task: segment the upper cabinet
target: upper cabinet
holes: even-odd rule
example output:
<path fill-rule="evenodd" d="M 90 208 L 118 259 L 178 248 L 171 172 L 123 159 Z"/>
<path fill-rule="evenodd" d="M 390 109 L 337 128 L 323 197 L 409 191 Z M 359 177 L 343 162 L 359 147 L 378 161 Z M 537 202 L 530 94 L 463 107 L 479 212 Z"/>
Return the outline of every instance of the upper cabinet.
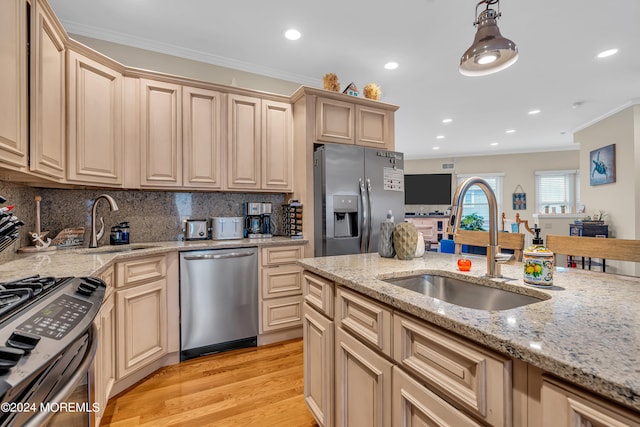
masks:
<path fill-rule="evenodd" d="M 141 186 L 179 187 L 182 183 L 182 139 L 181 116 L 181 85 L 146 79 L 140 79 L 141 92 L 140 101 L 140 153 L 141 157 L 140 168 Z"/>
<path fill-rule="evenodd" d="M 19 168 L 26 168 L 28 159 L 27 107 L 28 109 L 27 94 L 28 75 L 27 70 L 27 27 L 26 2 L 18 1 L 2 1 L 0 5 L 0 57 L 0 94 L 0 111 L 0 162 Z"/>
<path fill-rule="evenodd" d="M 293 130 L 291 104 L 241 95 L 229 94 L 227 105 L 228 125 L 227 130 L 228 170 L 227 188 L 241 190 L 259 190 L 289 192 L 293 190 Z"/>
<path fill-rule="evenodd" d="M 384 103 L 379 106 L 369 104 L 374 101 L 366 100 L 364 104 L 361 100 L 353 101 L 346 95 L 342 95 L 340 100 L 317 95 L 315 103 L 315 130 L 314 141 L 351 144 L 388 150 L 393 150 L 395 145 L 394 140 L 394 115 L 395 107 L 390 109 Z"/>
<path fill-rule="evenodd" d="M 66 144 L 65 131 L 66 112 L 65 105 L 65 48 L 64 41 L 66 37 L 64 31 L 44 0 L 36 0 L 32 5 L 30 63 L 31 77 L 30 170 L 35 173 L 45 175 L 60 180 L 65 179 L 65 148 Z"/>
<path fill-rule="evenodd" d="M 223 170 L 226 162 L 222 161 L 224 154 L 221 139 L 221 131 L 222 121 L 221 117 L 222 93 L 215 91 L 184 86 L 182 90 L 183 98 L 183 122 L 182 126 L 183 138 L 183 187 L 196 187 L 214 189 L 222 189 Z"/>
<path fill-rule="evenodd" d="M 67 179 L 71 181 L 118 186 L 122 185 L 123 171 L 123 78 L 122 73 L 108 66 L 88 58 L 72 50 L 68 50 L 68 146 Z"/>

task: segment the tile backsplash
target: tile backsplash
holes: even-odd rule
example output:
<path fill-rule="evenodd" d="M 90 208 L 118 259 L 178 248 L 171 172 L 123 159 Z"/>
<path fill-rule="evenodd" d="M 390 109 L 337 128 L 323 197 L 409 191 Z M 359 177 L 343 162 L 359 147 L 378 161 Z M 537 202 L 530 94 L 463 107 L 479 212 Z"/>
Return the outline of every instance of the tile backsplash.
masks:
<path fill-rule="evenodd" d="M 110 211 L 109 204 L 104 200 L 100 200 L 96 218 L 103 217 L 105 225 L 105 234 L 100 244 L 109 244 L 109 231 L 112 226 L 125 221 L 129 222 L 131 243 L 180 240 L 184 238 L 183 223 L 184 219 L 205 219 L 217 216 L 243 216 L 243 202 L 269 202 L 273 203 L 272 226 L 274 234 L 281 234 L 281 222 L 282 204 L 286 202 L 284 194 L 208 192 L 183 192 L 100 189 L 58 189 L 36 188 L 0 181 L 0 194 L 8 199 L 7 204 L 15 204 L 14 213 L 26 223 L 21 230 L 20 243 L 14 244 L 13 250 L 9 249 L 0 255 L 0 262 L 6 261 L 7 253 L 15 253 L 18 247 L 31 244 L 27 234 L 35 228 L 35 207 L 34 196 L 41 195 L 41 231 L 49 231 L 48 237 L 54 238 L 64 228 L 85 227 L 85 246 L 89 240 L 92 201 L 101 194 L 110 194 L 118 204 L 119 210 L 114 212 Z"/>

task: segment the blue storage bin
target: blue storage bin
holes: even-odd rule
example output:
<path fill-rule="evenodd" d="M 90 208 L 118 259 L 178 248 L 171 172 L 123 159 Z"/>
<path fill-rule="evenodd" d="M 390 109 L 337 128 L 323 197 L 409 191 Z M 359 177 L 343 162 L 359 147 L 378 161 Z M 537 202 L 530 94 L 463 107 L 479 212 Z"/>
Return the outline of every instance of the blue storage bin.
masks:
<path fill-rule="evenodd" d="M 451 253 L 451 254 L 455 253 L 455 245 L 454 240 L 450 239 L 442 239 L 440 242 L 440 252 L 445 253 Z"/>

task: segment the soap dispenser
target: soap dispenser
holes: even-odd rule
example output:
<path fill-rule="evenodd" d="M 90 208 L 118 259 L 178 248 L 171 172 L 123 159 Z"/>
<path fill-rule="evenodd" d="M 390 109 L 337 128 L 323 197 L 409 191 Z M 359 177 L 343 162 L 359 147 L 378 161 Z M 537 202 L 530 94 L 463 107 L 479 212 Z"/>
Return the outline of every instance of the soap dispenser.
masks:
<path fill-rule="evenodd" d="M 523 253 L 524 277 L 524 282 L 531 285 L 548 287 L 553 285 L 554 254 L 544 246 L 543 240 L 540 236 L 540 229 L 536 224 L 533 229 L 535 234 L 532 243 Z"/>

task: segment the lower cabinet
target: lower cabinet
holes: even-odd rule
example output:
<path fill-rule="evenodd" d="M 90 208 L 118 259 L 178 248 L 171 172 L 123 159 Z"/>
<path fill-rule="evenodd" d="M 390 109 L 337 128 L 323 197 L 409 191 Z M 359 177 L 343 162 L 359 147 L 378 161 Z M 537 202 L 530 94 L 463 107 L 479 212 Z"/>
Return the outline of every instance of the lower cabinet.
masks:
<path fill-rule="evenodd" d="M 166 354 L 167 348 L 167 324 L 166 279 L 161 279 L 116 292 L 117 312 L 117 329 L 118 379 L 126 376 Z"/>
<path fill-rule="evenodd" d="M 93 363 L 94 381 L 93 393 L 94 397 L 93 402 L 98 404 L 98 411 L 94 413 L 95 419 L 94 425 L 99 426 L 100 420 L 104 414 L 110 393 L 115 381 L 116 375 L 116 356 L 115 352 L 116 328 L 116 321 L 114 296 L 112 292 L 105 300 L 94 322 L 97 331 L 98 347 Z"/>
<path fill-rule="evenodd" d="M 336 426 L 363 427 L 391 427 L 391 402 L 392 364 L 337 326 L 335 336 L 335 379 L 336 409 L 335 414 Z"/>

